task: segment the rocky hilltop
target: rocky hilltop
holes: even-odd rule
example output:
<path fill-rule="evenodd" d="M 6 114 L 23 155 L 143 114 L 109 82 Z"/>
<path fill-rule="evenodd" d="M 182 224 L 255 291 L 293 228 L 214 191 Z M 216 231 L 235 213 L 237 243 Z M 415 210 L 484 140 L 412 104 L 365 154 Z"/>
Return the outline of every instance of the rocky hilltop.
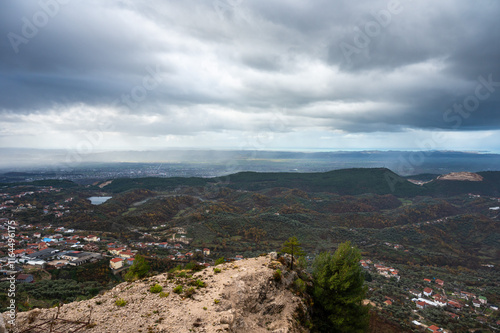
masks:
<path fill-rule="evenodd" d="M 453 172 L 448 174 L 439 176 L 437 179 L 440 180 L 444 180 L 463 181 L 483 181 L 483 177 L 480 175 L 476 173 L 468 172 Z"/>
<path fill-rule="evenodd" d="M 269 332 L 282 333 L 309 332 L 300 323 L 299 319 L 307 315 L 306 300 L 289 289 L 296 278 L 296 273 L 287 271 L 281 263 L 275 260 L 274 254 L 218 265 L 215 270 L 210 267 L 192 275 L 181 272 L 162 274 L 134 282 L 126 282 L 92 299 L 63 305 L 58 309 L 38 309 L 18 314 L 17 325 L 19 330 L 43 324 L 57 315 L 58 319 L 63 319 L 87 323 L 85 332 L 113 333 L 146 332 L 253 332 Z M 162 291 L 158 292 L 159 286 L 153 293 L 151 287 L 160 284 Z M 65 324 L 62 320 L 56 320 L 56 328 Z M 283 273 L 277 274 L 278 268 Z"/>

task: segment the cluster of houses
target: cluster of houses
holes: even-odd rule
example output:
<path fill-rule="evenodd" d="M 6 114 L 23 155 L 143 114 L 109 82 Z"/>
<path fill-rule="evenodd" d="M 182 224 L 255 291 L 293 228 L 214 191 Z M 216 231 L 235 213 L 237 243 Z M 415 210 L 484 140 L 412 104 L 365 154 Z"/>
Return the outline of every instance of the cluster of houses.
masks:
<path fill-rule="evenodd" d="M 378 274 L 388 278 L 395 278 L 398 282 L 400 279 L 399 270 L 386 266 L 381 263 L 377 263 L 379 264 L 373 264 L 373 267 Z M 360 260 L 360 263 L 363 268 L 368 270 L 372 268 L 371 267 L 372 261 L 368 259 L 364 260 Z"/>
<path fill-rule="evenodd" d="M 94 252 L 79 251 L 73 250 L 66 251 L 48 247 L 38 251 L 33 251 L 27 254 L 22 254 L 13 259 L 7 256 L 0 258 L 0 261 L 3 265 L 0 271 L 5 275 L 9 275 L 17 273 L 18 271 L 22 271 L 21 265 L 28 265 L 42 268 L 48 266 L 52 266 L 56 268 L 61 268 L 68 265 L 73 266 L 77 266 L 98 260 L 102 258 L 102 254 Z M 19 268 L 14 271 L 8 268 L 13 261 Z"/>
<path fill-rule="evenodd" d="M 4 249 L 5 257 L 0 260 L 6 264 L 4 274 L 14 273 L 7 270 L 7 264 L 9 260 L 6 249 L 10 246 L 8 240 L 12 235 L 12 231 L 9 227 L 15 227 L 14 244 L 14 260 L 21 272 L 20 264 L 42 267 L 49 265 L 59 268 L 69 265 L 80 265 L 94 259 L 100 258 L 105 252 L 100 253 L 101 238 L 95 235 L 82 236 L 75 234 L 76 230 L 63 227 L 54 227 L 50 225 L 21 225 L 6 218 L 0 218 L 0 229 L 4 229 L 4 233 L 0 233 L 0 250 Z M 158 248 L 171 250 L 172 255 L 168 255 L 168 259 L 180 261 L 189 260 L 197 252 L 202 252 L 205 257 L 210 256 L 210 249 L 206 248 L 202 250 L 196 248 L 193 253 L 183 248 L 190 242 L 184 235 L 186 230 L 177 226 L 174 231 L 179 236 L 170 238 L 165 242 L 141 242 L 131 243 L 131 250 L 125 245 L 113 243 L 107 244 L 107 250 L 113 257 L 110 261 L 110 267 L 115 270 L 132 264 L 138 249 Z M 241 255 L 234 259 L 242 259 Z"/>
<path fill-rule="evenodd" d="M 468 193 L 469 198 L 479 198 L 482 196 L 476 194 Z M 494 207 L 489 207 L 489 210 L 494 211 L 498 211 L 500 210 L 500 206 L 492 206 Z M 500 202 L 500 198 L 495 197 L 491 197 L 490 199 L 497 202 Z"/>
<path fill-rule="evenodd" d="M 21 204 L 15 205 L 15 201 L 12 199 L 17 199 L 33 195 L 33 194 L 55 192 L 59 192 L 62 190 L 58 188 L 54 188 L 51 186 L 47 187 L 41 188 L 35 191 L 23 191 L 17 194 L 13 195 L 6 193 L 0 193 L 0 200 L 6 200 L 0 203 L 0 210 L 10 209 L 21 210 L 26 209 L 37 208 L 29 204 Z"/>
<path fill-rule="evenodd" d="M 114 243 L 109 243 L 107 246 L 108 250 L 111 254 L 116 256 L 111 259 L 109 264 L 111 269 L 116 270 L 132 265 L 136 254 L 138 250 L 129 250 L 126 245 L 121 245 Z M 174 244 L 172 245 L 167 242 L 162 243 L 150 243 L 138 245 L 138 243 L 134 243 L 132 247 L 137 247 L 142 248 L 142 246 L 156 246 L 160 248 L 168 249 L 172 250 L 173 254 L 166 257 L 169 259 L 177 261 L 184 261 L 188 260 L 193 257 L 195 252 L 202 252 L 203 256 L 207 257 L 210 256 L 210 249 L 206 248 L 202 250 L 196 249 L 192 252 L 181 253 L 179 250 L 184 248 L 181 244 Z M 209 266 L 209 263 L 199 263 L 202 265 Z M 244 257 L 240 256 L 240 260 Z"/>
<path fill-rule="evenodd" d="M 426 330 L 427 332 L 438 333 L 448 333 L 445 330 L 435 325 L 429 325 L 431 326 L 427 326 Z M 417 326 L 423 326 L 422 323 L 421 323 L 416 320 L 415 319 L 412 323 Z"/>
<path fill-rule="evenodd" d="M 404 250 L 404 246 L 399 244 L 394 244 L 389 242 L 385 242 L 384 244 L 389 247 L 393 248 L 397 250 Z M 404 251 L 407 252 L 409 251 Z"/>
<path fill-rule="evenodd" d="M 53 214 L 58 218 L 62 217 L 65 214 L 71 213 L 69 205 L 73 200 L 73 196 L 64 200 L 64 203 L 56 202 L 50 205 L 45 205 L 43 208 L 43 212 L 45 215 L 49 214 Z"/>
<path fill-rule="evenodd" d="M 470 300 L 473 307 L 478 308 L 488 305 L 487 298 L 483 296 L 479 296 L 479 297 L 472 293 L 464 291 L 456 292 L 453 293 L 454 298 L 449 298 L 444 292 L 441 294 L 435 293 L 433 289 L 429 287 L 426 287 L 421 291 L 415 289 L 409 290 L 410 294 L 417 297 L 411 300 L 415 302 L 418 309 L 424 309 L 431 306 L 436 307 L 443 307 L 447 306 L 455 310 L 461 310 L 464 306 L 468 306 L 465 301 Z M 444 287 L 444 281 L 435 278 L 434 283 L 440 287 Z M 424 282 L 429 284 L 433 281 L 429 279 L 424 279 Z M 493 306 L 492 310 L 499 309 L 497 307 Z"/>
<path fill-rule="evenodd" d="M 410 300 L 415 303 L 417 309 L 425 309 L 431 307 L 436 307 L 446 309 L 445 313 L 453 319 L 459 320 L 460 316 L 460 311 L 466 307 L 470 307 L 472 309 L 483 310 L 487 307 L 494 311 L 498 311 L 498 307 L 494 305 L 488 304 L 486 296 L 477 296 L 470 292 L 462 291 L 451 293 L 446 293 L 444 289 L 446 281 L 436 278 L 431 279 L 425 278 L 422 285 L 417 289 L 410 289 L 408 292 L 414 297 Z M 399 281 L 400 278 L 398 270 L 381 263 L 374 263 L 369 259 L 360 260 L 360 264 L 364 269 L 375 271 L 379 274 L 387 278 L 394 277 Z M 415 320 L 415 325 L 426 327 L 426 331 L 446 333 L 446 331 L 436 325 L 432 325 L 427 327 Z M 387 306 L 392 306 L 394 300 L 387 296 L 384 304 Z M 481 321 L 481 317 L 477 317 L 477 321 Z"/>
<path fill-rule="evenodd" d="M 100 238 L 94 235 L 82 236 L 74 234 L 75 230 L 73 229 L 66 229 L 63 227 L 52 229 L 52 226 L 38 226 L 26 225 L 28 226 L 17 227 L 16 229 L 22 229 L 29 230 L 35 229 L 48 230 L 46 229 L 54 230 L 56 233 L 48 235 L 42 236 L 42 232 L 35 231 L 34 233 L 26 234 L 18 231 L 13 237 L 15 246 L 20 248 L 14 251 L 16 257 L 32 253 L 38 250 L 42 250 L 50 246 L 61 246 L 73 248 L 83 248 L 84 246 L 81 241 L 82 240 L 88 242 L 99 242 Z M 0 249 L 8 247 L 7 240 L 11 237 L 11 232 L 7 232 L 6 226 L 2 225 L 0 229 L 5 229 L 4 233 L 0 234 Z M 2 222 L 7 223 L 1 219 L 0 223 Z M 17 223 L 12 225 L 17 226 Z"/>

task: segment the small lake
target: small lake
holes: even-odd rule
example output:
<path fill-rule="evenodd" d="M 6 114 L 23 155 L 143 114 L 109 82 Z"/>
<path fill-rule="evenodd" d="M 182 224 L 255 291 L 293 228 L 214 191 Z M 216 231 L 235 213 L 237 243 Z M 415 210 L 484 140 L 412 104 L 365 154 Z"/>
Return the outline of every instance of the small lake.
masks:
<path fill-rule="evenodd" d="M 94 197 L 89 197 L 88 200 L 90 200 L 92 205 L 98 205 L 103 203 L 112 198 L 111 196 L 104 196 L 100 197 L 92 196 Z"/>

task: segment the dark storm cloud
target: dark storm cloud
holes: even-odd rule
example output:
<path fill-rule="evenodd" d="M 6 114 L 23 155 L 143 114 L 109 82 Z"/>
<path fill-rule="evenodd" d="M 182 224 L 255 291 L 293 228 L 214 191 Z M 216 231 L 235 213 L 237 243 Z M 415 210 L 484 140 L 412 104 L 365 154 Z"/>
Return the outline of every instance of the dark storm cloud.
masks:
<path fill-rule="evenodd" d="M 500 10 L 498 1 L 370 1 L 278 1 L 220 0 L 204 2 L 194 1 L 151 1 L 139 4 L 133 1 L 40 0 L 36 1 L 1 1 L 0 7 L 0 124 L 18 122 L 20 129 L 30 118 L 42 122 L 53 119 L 51 128 L 63 132 L 65 127 L 84 130 L 93 124 L 68 123 L 69 115 L 85 120 L 85 114 L 103 108 L 103 117 L 114 123 L 114 131 L 130 135 L 171 135 L 266 128 L 277 111 L 286 118 L 288 131 L 318 128 L 348 132 L 400 132 L 408 129 L 495 130 L 500 129 L 500 65 L 500 24 L 497 17 Z M 0 127 L 15 136 L 18 129 Z M 150 78 L 152 71 L 157 73 L 155 80 Z"/>

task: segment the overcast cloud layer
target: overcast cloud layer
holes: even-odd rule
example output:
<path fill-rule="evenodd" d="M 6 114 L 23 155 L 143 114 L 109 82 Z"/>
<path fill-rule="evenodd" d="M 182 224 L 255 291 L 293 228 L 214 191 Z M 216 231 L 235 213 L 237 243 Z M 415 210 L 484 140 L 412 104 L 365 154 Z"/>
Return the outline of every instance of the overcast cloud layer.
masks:
<path fill-rule="evenodd" d="M 311 148 L 326 149 L 440 149 L 500 151 L 500 2 L 492 0 L 386 1 L 277 0 L 156 1 L 52 0 L 30 1 L 0 1 L 0 147 L 62 148 L 83 150 L 164 148 L 175 147 L 273 149 Z"/>

